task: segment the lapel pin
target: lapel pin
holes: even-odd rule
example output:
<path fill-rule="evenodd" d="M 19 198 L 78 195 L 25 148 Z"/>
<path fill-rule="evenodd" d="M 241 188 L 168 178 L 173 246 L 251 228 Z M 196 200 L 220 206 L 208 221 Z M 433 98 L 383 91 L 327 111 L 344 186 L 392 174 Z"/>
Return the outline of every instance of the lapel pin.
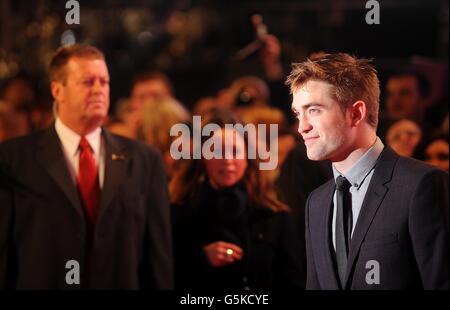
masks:
<path fill-rule="evenodd" d="M 125 158 L 125 156 L 120 154 L 112 154 L 112 159 L 113 161 L 118 160 L 124 160 Z"/>

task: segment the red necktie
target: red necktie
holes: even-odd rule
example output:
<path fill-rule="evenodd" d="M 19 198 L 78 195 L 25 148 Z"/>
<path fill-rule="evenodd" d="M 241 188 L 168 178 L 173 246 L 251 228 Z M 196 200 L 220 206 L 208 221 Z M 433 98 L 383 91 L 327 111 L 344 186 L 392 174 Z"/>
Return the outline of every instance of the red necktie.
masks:
<path fill-rule="evenodd" d="M 100 190 L 98 178 L 98 171 L 95 159 L 93 156 L 91 147 L 85 137 L 83 136 L 79 145 L 80 150 L 79 159 L 78 186 L 87 217 L 89 221 L 89 224 L 94 225 L 97 215 L 99 206 Z"/>

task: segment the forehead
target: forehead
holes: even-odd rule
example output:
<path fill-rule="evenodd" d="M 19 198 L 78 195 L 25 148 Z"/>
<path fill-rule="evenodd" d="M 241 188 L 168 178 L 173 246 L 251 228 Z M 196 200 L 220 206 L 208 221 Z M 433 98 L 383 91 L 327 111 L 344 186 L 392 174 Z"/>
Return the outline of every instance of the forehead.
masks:
<path fill-rule="evenodd" d="M 407 120 L 403 120 L 398 122 L 396 127 L 399 131 L 400 130 L 420 131 L 420 127 L 415 123 L 411 121 Z"/>
<path fill-rule="evenodd" d="M 438 139 L 429 144 L 428 148 L 427 146 L 427 151 L 433 151 L 440 152 L 445 151 L 443 152 L 449 153 L 449 145 L 447 141 L 440 139 Z"/>
<path fill-rule="evenodd" d="M 292 105 L 294 109 L 299 109 L 306 105 L 310 105 L 313 103 L 319 103 L 323 105 L 329 105 L 336 102 L 331 96 L 333 85 L 323 81 L 317 81 L 311 80 L 300 86 L 296 88 L 293 92 L 293 103 Z"/>
<path fill-rule="evenodd" d="M 415 76 L 411 76 L 407 75 L 409 76 L 399 76 L 390 78 L 387 85 L 387 88 L 391 90 L 403 88 L 416 88 L 417 86 L 417 80 Z"/>
<path fill-rule="evenodd" d="M 226 128 L 222 128 L 222 129 L 213 131 L 213 135 L 214 139 L 220 139 L 220 141 L 227 143 L 231 143 L 234 145 L 242 146 L 246 144 L 245 143 L 244 139 L 239 132 L 233 129 Z"/>
<path fill-rule="evenodd" d="M 73 57 L 69 59 L 66 68 L 66 72 L 68 76 L 75 76 L 75 77 L 88 75 L 92 75 L 105 77 L 109 77 L 107 66 L 103 59 Z"/>

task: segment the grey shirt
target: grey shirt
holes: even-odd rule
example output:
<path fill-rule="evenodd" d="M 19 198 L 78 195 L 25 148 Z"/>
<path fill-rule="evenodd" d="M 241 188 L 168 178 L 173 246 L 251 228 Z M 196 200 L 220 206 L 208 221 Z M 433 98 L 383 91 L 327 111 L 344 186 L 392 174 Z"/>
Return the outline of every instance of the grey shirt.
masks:
<path fill-rule="evenodd" d="M 348 171 L 345 175 L 340 173 L 333 165 L 333 171 L 335 182 L 339 175 L 343 175 L 351 184 L 350 191 L 352 199 L 352 213 L 353 217 L 352 234 L 356 225 L 359 214 L 361 210 L 362 204 L 372 177 L 376 163 L 384 147 L 384 145 L 378 137 L 377 137 L 375 142 L 368 150 Z M 333 196 L 333 217 L 332 224 L 333 242 L 334 250 L 336 247 L 335 235 L 336 203 L 336 190 Z"/>

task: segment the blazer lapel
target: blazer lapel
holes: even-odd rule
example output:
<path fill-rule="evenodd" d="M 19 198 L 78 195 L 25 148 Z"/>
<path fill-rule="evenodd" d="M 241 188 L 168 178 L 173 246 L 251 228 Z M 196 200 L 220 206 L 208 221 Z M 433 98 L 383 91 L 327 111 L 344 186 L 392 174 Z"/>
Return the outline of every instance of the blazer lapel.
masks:
<path fill-rule="evenodd" d="M 53 123 L 46 131 L 38 143 L 37 158 L 38 162 L 42 165 L 47 172 L 54 180 L 56 184 L 64 193 L 78 213 L 81 218 L 85 218 L 76 186 L 73 181 L 68 169 L 67 163 L 61 147 L 60 141 Z"/>
<path fill-rule="evenodd" d="M 99 220 L 106 210 L 117 193 L 122 180 L 125 178 L 128 165 L 130 159 L 128 153 L 126 153 L 125 148 L 114 136 L 110 134 L 107 130 L 103 129 L 102 131 L 105 143 L 105 162 L 104 181 L 100 199 Z"/>
<path fill-rule="evenodd" d="M 363 202 L 361 209 L 353 235 L 350 248 L 345 284 L 348 285 L 349 276 L 352 271 L 362 243 L 379 208 L 389 188 L 384 185 L 391 180 L 394 167 L 398 157 L 388 146 L 383 151 L 375 167 L 375 170 Z"/>

